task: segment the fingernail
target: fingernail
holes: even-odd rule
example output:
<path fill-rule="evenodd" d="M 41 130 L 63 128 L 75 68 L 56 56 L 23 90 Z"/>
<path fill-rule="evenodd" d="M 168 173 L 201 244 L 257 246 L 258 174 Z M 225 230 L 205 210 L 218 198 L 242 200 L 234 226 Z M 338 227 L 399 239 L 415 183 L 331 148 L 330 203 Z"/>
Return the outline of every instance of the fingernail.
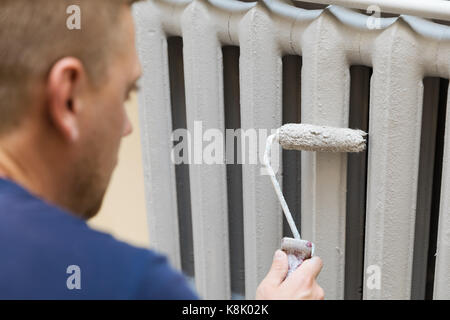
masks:
<path fill-rule="evenodd" d="M 282 256 L 284 256 L 282 251 L 281 250 L 277 250 L 275 253 L 275 254 L 274 258 L 276 259 L 280 259 L 284 257 Z"/>

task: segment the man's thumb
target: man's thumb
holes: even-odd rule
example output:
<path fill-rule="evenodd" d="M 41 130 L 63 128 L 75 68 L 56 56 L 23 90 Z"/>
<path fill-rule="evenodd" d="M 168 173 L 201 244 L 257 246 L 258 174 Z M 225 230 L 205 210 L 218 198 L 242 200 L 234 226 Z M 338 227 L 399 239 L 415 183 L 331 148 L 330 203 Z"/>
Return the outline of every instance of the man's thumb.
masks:
<path fill-rule="evenodd" d="M 275 285 L 279 285 L 282 281 L 283 282 L 286 277 L 288 269 L 288 259 L 286 254 L 281 250 L 277 250 L 274 255 L 273 263 L 272 264 L 271 268 L 268 273 L 265 280 Z"/>

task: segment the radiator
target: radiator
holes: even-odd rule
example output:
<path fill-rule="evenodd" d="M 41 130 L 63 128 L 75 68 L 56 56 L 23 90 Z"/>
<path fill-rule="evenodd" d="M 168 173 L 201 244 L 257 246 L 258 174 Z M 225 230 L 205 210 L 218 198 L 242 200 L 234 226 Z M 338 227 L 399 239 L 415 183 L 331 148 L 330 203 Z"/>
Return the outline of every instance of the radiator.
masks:
<path fill-rule="evenodd" d="M 286 231 L 280 207 L 268 176 L 261 175 L 261 163 L 236 165 L 201 163 L 175 164 L 172 158 L 174 129 L 185 127 L 193 133 L 200 120 L 204 130 L 212 128 L 223 132 L 231 126 L 243 129 L 274 129 L 289 121 L 341 127 L 356 127 L 369 131 L 367 154 L 356 155 L 304 152 L 296 154 L 284 152 L 278 177 L 296 214 L 303 238 L 313 241 L 325 265 L 318 279 L 328 299 L 450 299 L 450 130 L 444 130 L 450 116 L 446 111 L 450 70 L 450 28 L 445 22 L 406 15 L 391 15 L 375 18 L 363 12 L 334 5 L 299 7 L 288 1 L 243 2 L 235 0 L 157 0 L 140 3 L 134 8 L 139 53 L 143 68 L 139 101 L 150 242 L 155 249 L 166 254 L 173 266 L 191 276 L 201 297 L 208 299 L 254 298 L 256 288 L 269 270 L 273 255 Z M 442 10 L 439 19 L 447 20 Z"/>

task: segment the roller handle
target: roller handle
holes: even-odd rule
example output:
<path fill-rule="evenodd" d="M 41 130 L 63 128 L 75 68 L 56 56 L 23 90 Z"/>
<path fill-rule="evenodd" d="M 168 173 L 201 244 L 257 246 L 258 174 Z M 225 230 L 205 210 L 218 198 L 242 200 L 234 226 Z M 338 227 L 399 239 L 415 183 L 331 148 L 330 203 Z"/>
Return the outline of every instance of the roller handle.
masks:
<path fill-rule="evenodd" d="M 282 239 L 281 246 L 281 250 L 287 254 L 288 258 L 288 270 L 287 277 L 294 271 L 302 264 L 304 260 L 309 259 L 313 256 L 314 251 L 314 247 L 313 243 L 307 240 L 295 239 L 286 237 Z"/>

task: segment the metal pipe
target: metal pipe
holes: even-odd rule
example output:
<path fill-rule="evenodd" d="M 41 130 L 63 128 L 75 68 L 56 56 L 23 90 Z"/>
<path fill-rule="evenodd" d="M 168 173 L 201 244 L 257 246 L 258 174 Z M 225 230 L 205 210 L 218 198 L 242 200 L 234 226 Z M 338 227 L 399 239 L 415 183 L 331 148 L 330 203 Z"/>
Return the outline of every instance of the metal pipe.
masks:
<path fill-rule="evenodd" d="M 337 5 L 349 8 L 367 10 L 371 7 L 378 6 L 382 12 L 397 14 L 404 14 L 428 18 L 450 21 L 450 1 L 436 0 L 429 0 L 425 1 L 421 0 L 302 0 L 302 2 Z"/>

